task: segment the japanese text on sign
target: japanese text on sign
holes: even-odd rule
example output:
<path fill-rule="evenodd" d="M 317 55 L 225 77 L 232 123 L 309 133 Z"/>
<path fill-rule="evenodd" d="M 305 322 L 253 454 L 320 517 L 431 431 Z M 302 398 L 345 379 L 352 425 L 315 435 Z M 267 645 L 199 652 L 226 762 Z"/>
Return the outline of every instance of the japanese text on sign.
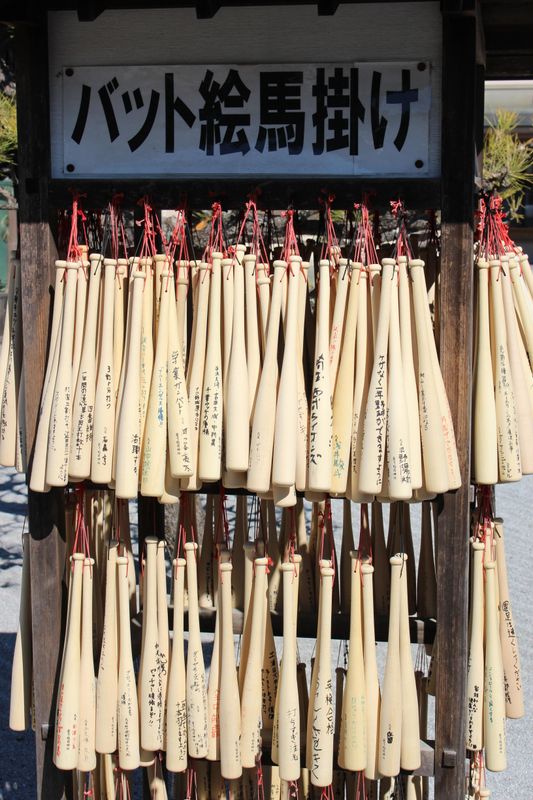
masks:
<path fill-rule="evenodd" d="M 81 176 L 136 175 L 168 176 L 213 174 L 234 175 L 252 172 L 259 174 L 353 175 L 410 174 L 424 175 L 428 168 L 430 93 L 430 68 L 427 62 L 353 63 L 317 65 L 263 65 L 66 67 L 63 71 L 63 172 Z"/>

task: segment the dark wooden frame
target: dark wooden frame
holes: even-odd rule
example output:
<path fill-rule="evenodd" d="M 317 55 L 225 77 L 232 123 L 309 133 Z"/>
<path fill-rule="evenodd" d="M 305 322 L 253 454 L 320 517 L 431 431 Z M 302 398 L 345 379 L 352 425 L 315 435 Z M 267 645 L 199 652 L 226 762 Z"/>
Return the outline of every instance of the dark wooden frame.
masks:
<path fill-rule="evenodd" d="M 463 488 L 442 498 L 437 559 L 438 581 L 438 637 L 439 657 L 435 757 L 436 800 L 461 800 L 464 796 L 464 704 L 467 650 L 468 564 L 472 295 L 473 192 L 476 120 L 483 111 L 479 106 L 479 69 L 476 75 L 476 14 L 465 13 L 462 1 L 443 3 L 443 66 L 442 181 L 389 182 L 385 181 L 300 181 L 288 190 L 281 180 L 258 183 L 265 201 L 278 200 L 281 207 L 290 202 L 303 207 L 310 194 L 336 189 L 340 200 L 349 190 L 352 199 L 365 189 L 375 192 L 378 204 L 390 199 L 391 193 L 401 191 L 410 205 L 431 206 L 441 197 L 442 221 L 442 248 L 440 281 L 441 361 L 457 437 L 463 480 Z M 19 163 L 20 246 L 22 269 L 25 370 L 27 378 L 26 409 L 29 446 L 33 444 L 47 347 L 51 273 L 56 249 L 50 227 L 50 212 L 55 204 L 65 205 L 66 183 L 49 180 L 48 80 L 46 19 L 41 17 L 39 24 L 16 26 L 17 89 L 20 138 Z M 70 794 L 69 775 L 55 770 L 51 758 L 54 700 L 60 656 L 60 643 L 66 608 L 62 577 L 65 563 L 64 514 L 61 490 L 44 496 L 29 492 L 29 522 L 32 592 L 38 797 L 53 800 Z M 176 203 L 176 184 L 116 184 L 134 200 L 148 188 L 159 207 Z M 229 205 L 259 187 L 251 180 L 225 184 L 223 192 Z M 193 204 L 208 203 L 218 189 L 212 184 L 183 185 Z M 91 188 L 88 206 L 104 197 L 102 184 L 86 184 L 78 188 Z M 152 503 L 140 507 L 147 520 L 153 519 Z M 111 194 L 108 184 L 105 199 Z"/>

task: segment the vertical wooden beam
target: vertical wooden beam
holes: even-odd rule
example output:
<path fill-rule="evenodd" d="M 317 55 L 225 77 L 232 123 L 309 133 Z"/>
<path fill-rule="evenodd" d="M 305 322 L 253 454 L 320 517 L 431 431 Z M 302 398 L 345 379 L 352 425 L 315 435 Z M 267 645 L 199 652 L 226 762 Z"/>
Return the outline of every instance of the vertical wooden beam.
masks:
<path fill-rule="evenodd" d="M 465 707 L 467 652 L 469 507 L 472 359 L 473 248 L 476 64 L 476 20 L 474 16 L 445 16 L 443 21 L 442 192 L 442 241 L 441 252 L 440 323 L 441 364 L 455 428 L 462 479 L 461 489 L 444 496 L 439 522 L 437 565 L 438 608 L 437 615 L 438 660 L 436 706 L 435 800 L 462 800 L 464 796 L 465 764 Z"/>
<path fill-rule="evenodd" d="M 21 277 L 26 395 L 25 402 L 28 450 L 31 463 L 47 349 L 51 272 L 56 253 L 49 223 L 48 192 L 50 148 L 49 142 L 48 70 L 46 18 L 37 26 L 17 26 L 15 36 L 18 128 L 19 132 L 18 156 Z M 36 737 L 37 797 L 52 800 L 64 797 L 71 784 L 70 774 L 58 771 L 52 763 L 55 698 L 61 654 L 62 630 L 65 618 L 66 601 L 62 579 L 66 553 L 64 529 L 63 492 L 59 489 L 46 494 L 28 493 L 28 508 L 30 547 L 32 622 Z"/>

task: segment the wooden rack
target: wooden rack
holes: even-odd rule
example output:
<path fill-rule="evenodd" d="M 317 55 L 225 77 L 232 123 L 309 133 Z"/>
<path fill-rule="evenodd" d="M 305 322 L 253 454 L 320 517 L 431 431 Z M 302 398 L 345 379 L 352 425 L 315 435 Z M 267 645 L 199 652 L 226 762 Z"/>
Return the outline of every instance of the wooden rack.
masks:
<path fill-rule="evenodd" d="M 148 192 L 159 207 L 173 207 L 182 190 L 196 207 L 209 207 L 213 192 L 220 194 L 227 207 L 241 202 L 250 190 L 261 189 L 261 202 L 270 207 L 285 207 L 291 202 L 302 207 L 323 188 L 354 201 L 365 191 L 373 191 L 379 204 L 400 192 L 410 207 L 440 207 L 442 228 L 439 290 L 441 363 L 456 433 L 463 483 L 458 491 L 445 495 L 440 503 L 437 560 L 439 666 L 436 690 L 436 740 L 430 756 L 424 754 L 424 774 L 435 773 L 435 800 L 460 800 L 464 797 L 465 753 L 464 741 L 467 646 L 468 564 L 472 319 L 472 266 L 475 151 L 483 115 L 483 54 L 480 48 L 482 33 L 474 2 L 443 0 L 442 7 L 442 46 L 443 50 L 441 179 L 408 181 L 325 180 L 288 182 L 246 178 L 241 181 L 187 182 L 116 182 L 112 184 L 77 182 L 75 187 L 86 194 L 86 208 L 107 201 L 114 190 L 123 190 L 130 201 Z M 51 275 L 56 252 L 52 222 L 55 208 L 70 204 L 69 183 L 50 180 L 47 25 L 45 11 L 54 4 L 41 3 L 39 12 L 19 9 L 23 22 L 15 27 L 19 140 L 19 198 L 28 451 L 32 450 L 47 350 Z M 61 639 L 67 599 L 61 580 L 66 554 L 62 489 L 43 495 L 28 492 L 31 569 L 36 738 L 38 797 L 55 800 L 68 794 L 68 776 L 52 766 L 53 721 Z M 435 635 L 435 623 L 412 619 L 412 641 L 430 642 Z M 298 635 L 314 635 L 316 620 L 299 619 Z M 346 620 L 340 615 L 334 619 L 334 636 L 346 636 Z M 385 637 L 386 620 L 377 620 L 378 638 Z M 203 614 L 205 630 L 213 630 L 212 616 Z M 236 612 L 235 629 L 243 624 Z M 63 3 L 64 8 L 76 8 L 77 3 Z M 279 632 L 279 620 L 274 616 L 274 630 Z M 127 3 L 113 3 L 114 7 L 127 7 Z"/>

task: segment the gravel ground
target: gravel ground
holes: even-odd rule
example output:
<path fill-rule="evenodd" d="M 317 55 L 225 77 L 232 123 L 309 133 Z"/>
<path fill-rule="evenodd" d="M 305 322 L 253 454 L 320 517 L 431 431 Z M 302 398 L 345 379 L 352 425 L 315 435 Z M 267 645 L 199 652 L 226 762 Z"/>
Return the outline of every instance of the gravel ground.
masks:
<path fill-rule="evenodd" d="M 21 570 L 21 534 L 23 530 L 26 510 L 26 492 L 23 477 L 5 469 L 0 471 L 0 584 L 1 592 L 0 623 L 0 800 L 26 800 L 35 796 L 33 735 L 29 732 L 20 734 L 9 731 L 8 722 L 11 662 L 17 624 Z M 524 756 L 530 751 L 533 738 L 533 630 L 526 617 L 528 597 L 530 593 L 533 562 L 529 540 L 528 510 L 532 479 L 525 479 L 518 484 L 499 487 L 497 491 L 497 512 L 505 521 L 509 578 L 516 626 L 519 633 L 523 680 L 526 702 L 526 717 L 521 720 L 510 720 L 507 727 L 508 771 L 500 774 L 488 773 L 487 782 L 495 800 L 531 800 L 531 787 L 533 783 L 533 767 L 530 758 Z M 312 641 L 299 640 L 300 658 L 308 663 L 312 654 Z M 414 512 L 412 520 L 415 552 L 418 552 L 419 515 Z M 334 523 L 340 522 L 341 512 L 340 503 L 334 503 Z M 380 669 L 384 664 L 385 646 L 379 646 Z M 357 523 L 355 517 L 359 510 L 354 506 L 354 530 Z M 338 649 L 333 647 L 334 660 L 337 661 Z M 211 648 L 206 640 L 206 651 Z"/>

